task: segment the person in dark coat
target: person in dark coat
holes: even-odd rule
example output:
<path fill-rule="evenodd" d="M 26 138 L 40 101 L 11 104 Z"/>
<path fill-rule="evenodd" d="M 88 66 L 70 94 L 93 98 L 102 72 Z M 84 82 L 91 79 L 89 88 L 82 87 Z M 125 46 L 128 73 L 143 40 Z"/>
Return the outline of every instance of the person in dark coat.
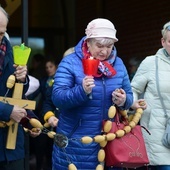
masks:
<path fill-rule="evenodd" d="M 40 86 L 38 90 L 40 92 L 41 96 L 41 101 L 39 105 L 40 109 L 39 115 L 38 116 L 42 123 L 43 124 L 45 123 L 44 118 L 45 115 L 48 111 L 48 113 L 52 113 L 54 115 L 55 123 L 50 123 L 50 127 L 46 129 L 51 130 L 53 130 L 54 131 L 58 121 L 57 116 L 58 118 L 58 111 L 51 99 L 52 88 L 54 80 L 54 76 L 57 68 L 57 65 L 54 59 L 48 58 L 50 59 L 46 60 L 45 65 L 46 76 L 45 76 L 41 79 L 40 80 Z M 32 142 L 35 146 L 36 164 L 36 170 L 40 170 L 42 169 L 47 170 L 51 170 L 52 168 L 52 156 L 53 140 L 50 138 L 45 134 L 41 134 L 41 135 L 34 139 L 32 139 Z M 42 162 L 47 162 L 43 164 Z"/>
<path fill-rule="evenodd" d="M 25 156 L 24 139 L 24 135 L 23 124 L 25 127 L 30 125 L 29 124 L 28 120 L 24 119 L 25 116 L 30 116 L 28 117 L 35 115 L 30 111 L 28 111 L 16 105 L 12 105 L 6 102 L 0 101 L 0 120 L 1 124 L 0 129 L 0 169 L 3 170 L 24 170 L 24 160 Z M 8 15 L 5 10 L 1 7 L 0 8 L 0 96 L 12 97 L 13 93 L 13 88 L 12 88 L 7 92 L 8 88 L 6 83 L 9 77 L 9 76 L 14 74 L 17 82 L 23 83 L 24 88 L 23 89 L 23 98 L 29 86 L 29 79 L 27 75 L 27 66 L 25 66 L 15 65 L 14 62 L 13 53 L 9 40 L 6 38 L 5 33 L 7 29 L 8 19 Z M 3 127 L 2 122 L 8 122 L 12 119 L 19 123 L 17 135 L 16 141 L 16 145 L 15 149 L 7 149 L 6 146 L 8 130 L 8 126 L 4 126 Z M 39 135 L 40 132 L 36 133 L 37 132 L 33 133 L 29 132 L 34 136 Z M 20 122 L 21 122 L 23 123 L 21 125 Z"/>

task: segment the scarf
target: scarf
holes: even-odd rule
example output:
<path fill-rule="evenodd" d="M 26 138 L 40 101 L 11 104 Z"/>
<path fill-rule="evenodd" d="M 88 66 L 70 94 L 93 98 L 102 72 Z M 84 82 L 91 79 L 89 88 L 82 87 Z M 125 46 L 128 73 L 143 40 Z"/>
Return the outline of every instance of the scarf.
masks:
<path fill-rule="evenodd" d="M 0 76 L 2 73 L 3 69 L 3 65 L 6 51 L 6 44 L 4 39 L 3 38 L 0 46 Z"/>
<path fill-rule="evenodd" d="M 114 69 L 112 65 L 115 59 L 116 52 L 115 55 L 113 50 L 112 52 L 108 59 L 104 61 L 100 61 L 99 63 L 97 76 L 96 74 L 95 77 L 102 77 L 100 76 L 104 75 L 108 77 L 111 77 L 115 75 L 116 74 L 116 70 Z M 84 58 L 87 59 L 91 57 L 91 55 L 89 51 L 88 50 L 87 43 L 85 40 L 83 43 L 82 49 Z"/>

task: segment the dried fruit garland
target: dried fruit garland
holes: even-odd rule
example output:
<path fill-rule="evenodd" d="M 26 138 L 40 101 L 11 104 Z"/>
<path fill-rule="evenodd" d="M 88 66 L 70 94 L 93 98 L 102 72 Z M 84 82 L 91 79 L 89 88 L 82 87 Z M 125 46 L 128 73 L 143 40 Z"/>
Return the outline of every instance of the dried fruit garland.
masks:
<path fill-rule="evenodd" d="M 90 144 L 91 142 L 95 142 L 100 144 L 101 148 L 98 153 L 98 159 L 99 163 L 96 168 L 96 170 L 103 170 L 104 168 L 105 153 L 104 148 L 107 144 L 108 141 L 112 141 L 116 138 L 124 137 L 123 136 L 131 131 L 138 123 L 140 119 L 143 112 L 143 109 L 139 108 L 137 109 L 135 114 L 132 116 L 128 117 L 127 112 L 126 110 L 120 110 L 119 113 L 127 120 L 128 118 L 129 123 L 121 129 L 118 130 L 114 133 L 109 133 L 112 127 L 112 123 L 111 119 L 112 119 L 115 117 L 116 113 L 116 108 L 115 106 L 111 106 L 108 111 L 108 115 L 109 119 L 105 122 L 103 129 L 103 135 L 96 135 L 95 137 L 85 136 L 80 139 L 81 142 L 85 144 Z M 26 132 L 31 131 L 36 131 L 38 127 L 39 128 L 43 131 L 41 132 L 47 134 L 50 138 L 54 139 L 55 144 L 59 147 L 62 148 L 66 147 L 68 143 L 68 141 L 67 137 L 61 134 L 55 134 L 57 133 L 53 131 L 49 131 L 47 128 L 48 126 L 46 122 L 44 125 L 44 126 L 36 119 L 34 118 L 29 119 L 29 121 L 33 127 L 31 130 L 24 128 L 24 129 Z M 72 163 L 70 161 L 68 168 L 68 170 L 77 170 L 76 166 Z"/>
<path fill-rule="evenodd" d="M 127 112 L 126 110 L 120 110 L 119 112 L 121 115 L 122 116 L 129 121 L 128 125 L 124 126 L 124 128 L 122 129 L 117 130 L 115 133 L 109 133 L 112 127 L 112 123 L 111 119 L 112 119 L 115 117 L 116 113 L 116 108 L 115 106 L 111 106 L 108 111 L 108 115 L 109 119 L 105 122 L 103 129 L 104 133 L 103 135 L 96 135 L 95 137 L 85 136 L 80 139 L 81 142 L 85 144 L 90 144 L 91 142 L 95 142 L 100 144 L 101 148 L 98 153 L 98 159 L 99 163 L 96 168 L 96 170 L 103 170 L 104 168 L 105 153 L 104 148 L 107 144 L 108 141 L 112 141 L 116 138 L 124 137 L 123 136 L 131 131 L 138 123 L 140 119 L 143 112 L 143 109 L 139 108 L 137 109 L 135 114 L 130 117 L 132 118 L 128 117 Z M 38 120 L 34 119 L 31 119 L 30 122 L 33 127 L 37 128 L 46 129 L 45 127 L 40 124 Z M 56 138 L 54 137 L 58 134 L 54 133 L 56 132 L 43 130 L 43 132 L 47 134 L 50 138 Z M 77 170 L 76 166 L 72 163 L 70 161 L 68 168 L 68 170 Z M 65 140 L 68 140 L 64 138 L 62 138 Z M 63 146 L 65 146 L 64 144 Z"/>

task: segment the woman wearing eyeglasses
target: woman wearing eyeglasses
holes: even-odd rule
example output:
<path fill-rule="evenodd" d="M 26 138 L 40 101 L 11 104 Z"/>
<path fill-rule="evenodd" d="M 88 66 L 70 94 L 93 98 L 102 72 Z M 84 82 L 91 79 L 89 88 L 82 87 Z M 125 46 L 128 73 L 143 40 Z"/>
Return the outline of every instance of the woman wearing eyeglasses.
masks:
<path fill-rule="evenodd" d="M 167 112 L 167 117 L 170 117 L 170 21 L 163 26 L 162 32 L 161 30 L 162 35 L 161 42 L 163 48 L 159 49 L 155 55 L 149 56 L 144 59 L 140 65 L 131 83 L 134 96 L 134 99 L 138 99 L 139 95 L 143 93 L 145 99 L 147 103 L 147 109 L 145 110 L 140 122 L 142 126 L 146 127 L 151 134 L 150 136 L 144 129 L 143 133 L 146 144 L 147 151 L 149 158 L 151 167 L 155 168 L 157 170 L 170 170 L 170 149 L 164 146 L 162 142 L 163 135 L 165 131 L 166 123 L 167 119 L 165 115 Z"/>

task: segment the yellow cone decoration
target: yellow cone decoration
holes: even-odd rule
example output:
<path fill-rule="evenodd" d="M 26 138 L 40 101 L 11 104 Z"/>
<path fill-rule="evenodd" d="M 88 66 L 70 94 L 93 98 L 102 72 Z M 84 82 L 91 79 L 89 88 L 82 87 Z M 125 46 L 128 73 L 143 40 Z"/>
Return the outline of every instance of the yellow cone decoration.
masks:
<path fill-rule="evenodd" d="M 31 51 L 31 48 L 25 46 L 24 43 L 19 46 L 15 45 L 17 46 L 13 46 L 14 61 L 15 64 L 18 65 L 22 65 L 22 66 L 26 65 Z"/>

